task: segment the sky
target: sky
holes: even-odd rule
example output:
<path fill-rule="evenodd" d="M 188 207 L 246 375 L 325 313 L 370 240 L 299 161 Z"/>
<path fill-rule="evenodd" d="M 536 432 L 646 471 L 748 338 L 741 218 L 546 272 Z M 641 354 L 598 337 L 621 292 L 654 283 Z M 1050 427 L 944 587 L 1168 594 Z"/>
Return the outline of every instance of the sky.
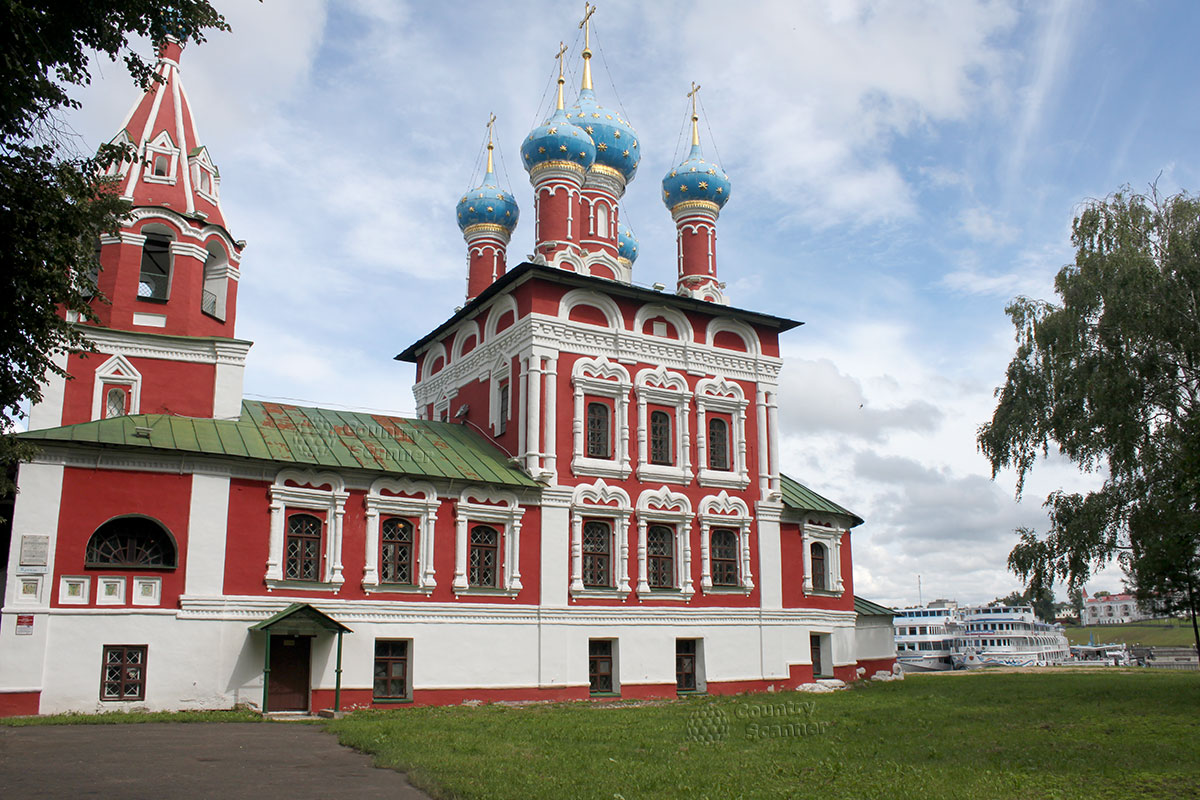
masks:
<path fill-rule="evenodd" d="M 1042 502 L 1053 489 L 1083 490 L 1099 481 L 1056 456 L 1038 465 L 1018 502 L 1011 471 L 995 477 L 974 443 L 977 428 L 989 419 L 1015 342 L 1004 306 L 1017 295 L 1052 299 L 1054 273 L 1072 260 L 1071 221 L 1082 203 L 1129 185 L 1135 190 L 1200 191 L 1200 58 L 1195 47 L 1200 5 L 1193 2 L 863 2 L 601 1 L 593 20 L 594 75 L 599 103 L 622 111 L 638 132 L 644 160 L 623 201 L 622 217 L 641 241 L 634 282 L 675 284 L 675 229 L 659 198 L 661 177 L 686 156 L 687 91 L 700 83 L 702 147 L 732 177 L 733 188 L 718 225 L 718 273 L 734 306 L 801 320 L 806 324 L 784 335 L 780 397 L 784 471 L 867 520 L 853 534 L 855 593 L 898 607 L 939 598 L 982 603 L 1021 587 L 1004 565 L 1018 526 L 1047 527 Z M 499 178 L 515 194 L 523 216 L 507 252 L 513 265 L 532 252 L 533 202 L 518 146 L 550 112 L 559 41 L 569 46 L 568 104 L 579 88 L 582 2 L 394 2 L 387 0 L 217 2 L 234 31 L 186 48 L 180 65 L 200 136 L 221 172 L 222 207 L 234 238 L 245 239 L 236 335 L 254 341 L 244 381 L 247 398 L 412 415 L 412 367 L 391 358 L 449 316 L 465 300 L 466 250 L 453 213 L 457 198 L 480 181 L 486 120 L 495 112 Z M 84 151 L 111 138 L 137 94 L 122 65 L 98 59 L 71 123 Z M 1121 572 L 1110 566 L 1088 583 L 1089 590 L 1120 590 Z"/>

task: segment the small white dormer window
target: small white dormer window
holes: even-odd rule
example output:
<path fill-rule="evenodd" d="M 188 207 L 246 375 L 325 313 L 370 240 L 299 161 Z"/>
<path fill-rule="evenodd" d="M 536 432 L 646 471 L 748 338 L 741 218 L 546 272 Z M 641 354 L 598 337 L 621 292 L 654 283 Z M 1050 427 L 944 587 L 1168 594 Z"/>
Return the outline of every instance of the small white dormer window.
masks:
<path fill-rule="evenodd" d="M 188 161 L 191 171 L 191 183 L 196 192 L 202 197 L 215 205 L 217 203 L 219 180 L 217 171 L 211 160 L 205 147 L 199 147 L 190 153 Z"/>
<path fill-rule="evenodd" d="M 147 182 L 174 184 L 177 178 L 178 163 L 180 152 L 167 132 L 163 131 L 146 145 L 145 156 L 146 167 L 145 178 Z"/>

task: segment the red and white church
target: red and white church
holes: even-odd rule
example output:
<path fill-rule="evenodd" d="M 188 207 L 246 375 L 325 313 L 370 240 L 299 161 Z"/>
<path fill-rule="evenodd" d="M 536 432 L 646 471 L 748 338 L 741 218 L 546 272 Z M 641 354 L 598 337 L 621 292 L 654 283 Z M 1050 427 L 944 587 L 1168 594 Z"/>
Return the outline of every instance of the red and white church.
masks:
<path fill-rule="evenodd" d="M 137 101 L 117 135 L 142 157 L 113 171 L 115 183 L 134 211 L 118 234 L 101 239 L 96 322 L 81 323 L 96 351 L 61 357 L 72 380 L 51 380 L 24 436 L 41 448 L 20 470 L 0 627 L 0 715 L 129 709 L 227 708 L 241 703 L 273 711 L 528 699 L 631 698 L 776 690 L 892 672 L 895 658 L 890 611 L 853 596 L 851 532 L 861 518 L 781 474 L 779 460 L 779 337 L 799 323 L 731 306 L 717 277 L 716 224 L 732 185 L 722 168 L 703 158 L 693 113 L 692 151 L 662 182 L 662 197 L 679 234 L 676 292 L 633 285 L 637 243 L 620 222 L 619 202 L 637 170 L 642 147 L 631 125 L 596 100 L 585 42 L 579 100 L 565 103 L 561 61 L 556 110 L 524 140 L 520 154 L 534 190 L 535 255 L 510 270 L 505 252 L 519 212 L 489 164 L 482 184 L 460 199 L 456 213 L 468 250 L 467 303 L 396 358 L 416 365 L 416 419 L 243 400 L 242 378 L 250 343 L 234 335 L 242 251 L 221 210 L 220 175 L 201 140 L 179 75 L 180 46 L 169 42 L 156 65 L 162 80 Z"/>

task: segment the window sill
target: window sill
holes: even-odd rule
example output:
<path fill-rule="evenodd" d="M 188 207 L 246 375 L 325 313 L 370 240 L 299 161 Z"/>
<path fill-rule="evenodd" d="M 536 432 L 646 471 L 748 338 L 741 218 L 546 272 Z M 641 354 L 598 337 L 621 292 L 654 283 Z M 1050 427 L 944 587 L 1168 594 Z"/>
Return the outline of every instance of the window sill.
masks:
<path fill-rule="evenodd" d="M 165 304 L 169 301 L 169 297 L 160 298 L 148 296 L 142 296 L 140 295 L 136 297 L 137 301 L 145 302 L 155 304 Z"/>
<path fill-rule="evenodd" d="M 639 601 L 652 600 L 661 600 L 677 602 L 686 602 L 690 600 L 693 595 L 678 589 L 651 589 L 648 594 L 639 594 Z"/>
<path fill-rule="evenodd" d="M 662 481 L 687 485 L 691 483 L 692 477 L 690 471 L 681 467 L 649 464 L 643 464 L 638 467 L 637 473 L 639 480 Z"/>
<path fill-rule="evenodd" d="M 456 588 L 454 592 L 456 596 L 514 597 L 518 596 L 520 589 L 514 589 L 490 588 L 480 587 L 468 587 L 464 588 Z"/>
<path fill-rule="evenodd" d="M 804 593 L 807 595 L 817 597 L 841 597 L 844 593 L 844 591 L 831 590 L 811 588 L 807 588 Z"/>
<path fill-rule="evenodd" d="M 743 595 L 748 596 L 752 591 L 752 587 L 738 586 L 723 586 L 713 586 L 704 590 L 704 594 L 715 595 Z"/>
<path fill-rule="evenodd" d="M 386 583 L 372 584 L 365 583 L 361 586 L 366 594 L 379 593 L 418 594 L 430 595 L 436 586 L 418 586 L 410 584 L 390 584 Z"/>
<path fill-rule="evenodd" d="M 628 464 L 622 464 L 614 459 L 600 459 L 577 456 L 572 460 L 572 471 L 579 476 L 625 479 L 629 477 L 632 471 Z"/>
<path fill-rule="evenodd" d="M 609 599 L 624 600 L 630 593 L 629 589 L 624 590 L 612 588 L 587 587 L 589 588 L 571 590 L 570 595 L 572 599 Z"/>
<path fill-rule="evenodd" d="M 341 590 L 342 584 L 332 584 L 324 582 L 268 579 L 264 579 L 268 590 L 283 589 L 314 591 L 321 591 L 335 593 Z"/>
<path fill-rule="evenodd" d="M 749 486 L 750 480 L 748 475 L 730 471 L 703 469 L 699 470 L 698 481 L 701 486 L 710 486 L 726 488 L 745 489 Z"/>

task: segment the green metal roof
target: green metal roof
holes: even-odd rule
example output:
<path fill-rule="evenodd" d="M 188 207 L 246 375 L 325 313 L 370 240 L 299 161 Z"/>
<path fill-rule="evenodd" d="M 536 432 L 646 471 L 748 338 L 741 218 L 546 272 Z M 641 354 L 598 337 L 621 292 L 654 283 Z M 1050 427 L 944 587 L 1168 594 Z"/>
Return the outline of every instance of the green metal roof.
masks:
<path fill-rule="evenodd" d="M 894 609 L 883 606 L 855 595 L 854 598 L 854 610 L 858 615 L 869 616 L 895 616 Z"/>
<path fill-rule="evenodd" d="M 220 420 L 155 414 L 126 416 L 24 433 L 20 438 L 47 443 L 57 442 L 104 447 L 116 447 L 222 456 L 302 466 L 366 470 L 406 476 L 455 479 L 527 487 L 539 485 L 509 464 L 505 453 L 462 424 L 419 420 L 364 413 L 243 400 L 240 420 Z"/>
<path fill-rule="evenodd" d="M 293 603 L 283 610 L 260 622 L 249 627 L 253 631 L 265 631 L 279 635 L 313 635 L 323 632 L 342 633 L 353 633 L 351 629 L 335 620 L 308 603 Z"/>
<path fill-rule="evenodd" d="M 854 527 L 863 523 L 863 519 L 850 511 L 820 495 L 791 478 L 785 475 L 781 475 L 780 485 L 783 501 L 786 507 L 802 511 L 812 511 L 837 514 L 852 517 Z"/>

